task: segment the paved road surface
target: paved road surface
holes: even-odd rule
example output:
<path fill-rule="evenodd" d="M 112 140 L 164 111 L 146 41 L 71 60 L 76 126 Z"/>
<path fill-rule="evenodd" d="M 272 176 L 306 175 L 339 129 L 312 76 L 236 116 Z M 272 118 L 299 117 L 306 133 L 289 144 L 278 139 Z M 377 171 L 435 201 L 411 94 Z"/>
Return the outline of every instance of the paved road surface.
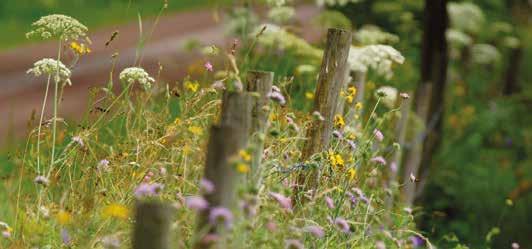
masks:
<path fill-rule="evenodd" d="M 32 66 L 33 62 L 45 57 L 56 58 L 57 44 L 49 42 L 31 45 L 0 53 L 0 149 L 4 144 L 8 137 L 21 138 L 27 133 L 26 125 L 33 110 L 40 112 L 46 83 L 46 78 L 35 78 L 26 74 L 26 70 Z M 183 46 L 191 37 L 205 44 L 214 44 L 223 45 L 228 43 L 228 39 L 225 35 L 220 23 L 214 22 L 213 13 L 207 10 L 201 10 L 167 16 L 162 18 L 143 51 L 142 66 L 153 75 L 157 72 L 158 64 L 163 65 L 164 70 L 161 76 L 166 80 L 176 80 L 184 76 L 186 68 L 198 56 L 183 51 Z M 61 104 L 60 116 L 68 118 L 77 118 L 86 108 L 89 87 L 104 85 L 108 81 L 111 64 L 111 56 L 115 51 L 120 54 L 115 72 L 119 72 L 123 68 L 133 64 L 136 56 L 136 47 L 138 40 L 138 23 L 131 24 L 108 28 L 100 30 L 90 35 L 92 42 L 91 48 L 93 52 L 83 57 L 73 70 L 72 80 L 73 85 L 65 88 L 64 98 Z M 308 25 L 308 21 L 319 11 L 315 7 L 309 6 L 297 7 L 297 18 L 304 26 Z M 116 29 L 120 31 L 119 36 L 109 47 L 105 47 L 105 43 Z M 315 40 L 319 35 L 312 29 L 305 29 L 305 38 Z M 144 32 L 148 31 L 154 23 L 150 21 L 144 21 Z M 49 98 L 46 117 L 50 117 L 52 98 Z"/>

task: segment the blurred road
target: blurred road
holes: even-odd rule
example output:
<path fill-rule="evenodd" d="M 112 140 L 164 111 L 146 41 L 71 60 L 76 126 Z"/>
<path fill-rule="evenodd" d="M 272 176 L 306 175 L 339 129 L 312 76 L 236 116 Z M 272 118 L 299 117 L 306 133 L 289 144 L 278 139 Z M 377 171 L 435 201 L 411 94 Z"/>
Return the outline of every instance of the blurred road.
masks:
<path fill-rule="evenodd" d="M 38 119 L 45 91 L 46 81 L 45 77 L 35 78 L 25 73 L 32 66 L 34 62 L 42 58 L 56 58 L 57 44 L 52 41 L 18 48 L 0 53 L 0 148 L 4 146 L 8 137 L 19 138 L 27 133 L 27 123 L 33 110 L 36 111 Z M 184 44 L 192 38 L 204 44 L 216 44 L 224 47 L 231 40 L 226 37 L 221 24 L 214 21 L 213 12 L 206 10 L 180 13 L 169 16 L 162 17 L 153 34 L 144 47 L 142 65 L 150 74 L 156 75 L 160 64 L 164 67 L 160 77 L 166 80 L 176 80 L 182 78 L 186 72 L 186 67 L 200 57 L 196 55 L 183 51 Z M 91 87 L 104 85 L 108 80 L 112 62 L 111 55 L 117 51 L 119 54 L 114 77 L 124 68 L 133 64 L 136 57 L 136 48 L 139 38 L 138 23 L 134 22 L 130 24 L 106 28 L 90 34 L 92 52 L 82 57 L 74 69 L 72 77 L 73 86 L 66 86 L 60 110 L 60 117 L 71 118 L 80 117 L 86 109 L 89 91 Z M 297 19 L 304 26 L 309 26 L 309 20 L 318 13 L 318 8 L 311 6 L 301 6 L 296 9 Z M 316 40 L 319 35 L 316 29 L 304 29 L 304 38 L 312 40 Z M 53 99 L 49 94 L 45 119 L 50 119 Z M 120 32 L 118 36 L 107 48 L 105 44 L 116 29 Z M 150 32 L 154 21 L 144 21 L 143 26 L 144 33 Z"/>

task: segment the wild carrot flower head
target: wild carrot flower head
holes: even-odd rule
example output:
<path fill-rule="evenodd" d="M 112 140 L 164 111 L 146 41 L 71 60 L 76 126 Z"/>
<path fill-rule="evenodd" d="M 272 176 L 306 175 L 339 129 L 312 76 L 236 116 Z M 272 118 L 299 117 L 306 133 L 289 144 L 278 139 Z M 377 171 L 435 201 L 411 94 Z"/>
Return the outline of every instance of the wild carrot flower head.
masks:
<path fill-rule="evenodd" d="M 323 238 L 325 235 L 325 233 L 322 227 L 321 226 L 313 225 L 312 226 L 308 226 L 303 229 L 307 232 L 310 233 L 317 238 Z"/>
<path fill-rule="evenodd" d="M 233 220 L 233 216 L 232 212 L 228 209 L 224 207 L 215 207 L 210 210 L 209 218 L 209 222 L 212 224 L 216 224 L 223 223 L 226 228 L 227 228 L 231 227 Z"/>
<path fill-rule="evenodd" d="M 352 71 L 359 72 L 367 72 L 370 68 L 374 70 L 379 74 L 389 79 L 394 75 L 391 68 L 393 63 L 401 64 L 404 63 L 405 58 L 403 57 L 401 53 L 392 47 L 387 45 L 369 45 L 362 47 L 351 47 L 348 59 Z"/>
<path fill-rule="evenodd" d="M 88 28 L 77 20 L 71 17 L 65 15 L 57 14 L 52 15 L 44 16 L 32 24 L 33 30 L 27 33 L 26 36 L 28 38 L 35 37 L 39 37 L 44 39 L 55 38 L 63 40 L 76 40 L 87 37 Z"/>
<path fill-rule="evenodd" d="M 288 210 L 292 210 L 292 203 L 291 199 L 281 194 L 273 192 L 270 192 L 270 196 L 278 202 L 281 207 Z"/>
<path fill-rule="evenodd" d="M 71 71 L 60 61 L 54 59 L 48 58 L 44 58 L 34 63 L 33 67 L 26 71 L 28 74 L 32 74 L 37 77 L 43 75 L 51 76 L 56 80 L 54 81 L 68 83 L 66 84 L 71 85 L 70 76 L 71 78 Z"/>
<path fill-rule="evenodd" d="M 207 209 L 209 205 L 207 201 L 203 197 L 199 196 L 188 196 L 190 197 L 186 197 L 185 202 L 187 207 L 191 209 L 193 209 L 199 211 Z"/>
<path fill-rule="evenodd" d="M 119 78 L 121 81 L 127 83 L 132 84 L 136 82 L 140 84 L 146 91 L 150 89 L 151 88 L 151 84 L 155 82 L 155 80 L 151 77 L 149 75 L 144 69 L 137 67 L 132 67 L 124 69 L 121 73 L 120 72 Z"/>

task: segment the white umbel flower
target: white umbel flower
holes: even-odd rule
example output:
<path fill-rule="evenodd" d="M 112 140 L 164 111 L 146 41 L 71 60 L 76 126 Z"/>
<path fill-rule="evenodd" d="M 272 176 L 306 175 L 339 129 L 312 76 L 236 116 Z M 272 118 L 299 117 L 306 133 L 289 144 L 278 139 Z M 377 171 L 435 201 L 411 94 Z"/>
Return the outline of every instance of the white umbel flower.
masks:
<path fill-rule="evenodd" d="M 63 40 L 77 40 L 80 38 L 86 38 L 87 36 L 88 28 L 77 20 L 71 17 L 63 15 L 58 14 L 55 14 L 42 17 L 37 21 L 32 24 L 33 30 L 27 33 L 26 35 L 28 38 L 33 37 L 39 37 L 44 39 L 48 39 L 54 37 Z"/>
<path fill-rule="evenodd" d="M 447 4 L 447 8 L 449 13 L 449 18 L 451 23 L 451 27 L 465 32 L 475 34 L 479 32 L 483 25 L 485 21 L 485 17 L 480 7 L 472 3 L 468 2 L 461 2 L 459 3 L 455 2 L 451 2 Z"/>
<path fill-rule="evenodd" d="M 155 80 L 151 77 L 149 75 L 144 69 L 137 67 L 132 67 L 124 69 L 121 73 L 120 72 L 119 78 L 121 81 L 127 83 L 132 84 L 136 82 L 140 84 L 146 91 L 150 89 L 151 88 L 151 84 L 155 82 Z"/>
<path fill-rule="evenodd" d="M 33 67 L 27 71 L 28 74 L 32 74 L 37 77 L 43 75 L 53 76 L 57 82 L 64 82 L 71 86 L 70 76 L 71 78 L 71 71 L 60 61 L 54 59 L 48 58 L 44 58 L 34 63 Z"/>
<path fill-rule="evenodd" d="M 255 29 L 250 35 L 255 36 L 258 34 L 262 34 L 258 38 L 257 42 L 264 46 L 274 46 L 277 48 L 284 50 L 289 50 L 293 52 L 298 55 L 303 56 L 314 59 L 319 59 L 323 56 L 323 51 L 311 45 L 305 40 L 297 36 L 274 24 L 262 24 Z"/>
<path fill-rule="evenodd" d="M 497 62 L 500 59 L 501 55 L 497 48 L 492 45 L 488 44 L 475 44 L 472 48 L 472 58 L 473 62 L 480 64 L 488 64 Z"/>
<path fill-rule="evenodd" d="M 399 40 L 399 36 L 383 31 L 376 26 L 368 25 L 354 33 L 354 39 L 361 45 L 385 44 L 397 43 Z"/>
<path fill-rule="evenodd" d="M 389 86 L 382 86 L 377 89 L 376 94 L 378 93 L 383 94 L 380 96 L 382 96 L 381 100 L 384 105 L 390 109 L 394 107 L 396 102 L 398 91 L 396 88 Z"/>
<path fill-rule="evenodd" d="M 316 0 L 317 5 L 320 6 L 325 6 L 323 5 L 332 6 L 336 6 L 336 5 L 340 6 L 344 6 L 349 3 L 357 3 L 362 1 L 364 0 Z"/>
<path fill-rule="evenodd" d="M 356 47 L 352 46 L 349 53 L 348 61 L 351 67 L 351 70 L 357 72 L 367 72 L 369 68 L 375 70 L 378 74 L 383 76 L 388 79 L 392 77 L 393 73 L 391 67 L 393 63 L 403 64 L 405 59 L 401 53 L 392 47 L 387 45 L 370 45 L 368 46 L 360 47 Z"/>

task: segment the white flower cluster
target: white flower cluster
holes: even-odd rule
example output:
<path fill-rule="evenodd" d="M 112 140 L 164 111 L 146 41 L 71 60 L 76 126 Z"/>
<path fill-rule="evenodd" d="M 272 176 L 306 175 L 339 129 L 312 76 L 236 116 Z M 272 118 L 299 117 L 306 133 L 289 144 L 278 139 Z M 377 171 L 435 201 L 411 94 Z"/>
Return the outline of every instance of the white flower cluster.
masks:
<path fill-rule="evenodd" d="M 468 33 L 475 34 L 479 32 L 482 27 L 484 23 L 485 19 L 484 15 L 481 9 L 476 5 L 470 2 L 459 2 L 461 3 L 454 2 L 450 2 L 447 6 L 451 23 L 451 27 Z"/>
<path fill-rule="evenodd" d="M 151 84 L 155 82 L 155 80 L 151 77 L 149 75 L 144 69 L 137 67 L 132 67 L 124 69 L 120 74 L 119 77 L 120 81 L 127 83 L 132 84 L 136 82 L 140 84 L 146 91 L 150 89 L 151 88 Z"/>
<path fill-rule="evenodd" d="M 384 95 L 381 99 L 382 103 L 387 107 L 389 108 L 393 108 L 395 105 L 397 97 L 398 91 L 396 88 L 389 86 L 380 86 L 375 93 L 377 96 L 379 92 L 380 93 L 383 95 Z"/>
<path fill-rule="evenodd" d="M 266 0 L 266 2 L 269 6 L 278 7 L 285 5 L 290 1 L 288 0 Z"/>
<path fill-rule="evenodd" d="M 457 29 L 455 29 L 451 28 L 446 31 L 446 38 L 448 42 L 455 46 L 459 47 L 468 46 L 472 44 L 473 42 L 471 37 L 467 34 Z"/>
<path fill-rule="evenodd" d="M 71 78 L 71 71 L 60 61 L 54 59 L 48 58 L 44 58 L 34 63 L 33 67 L 26 71 L 28 74 L 32 74 L 37 77 L 43 75 L 53 76 L 57 82 L 64 82 L 71 86 L 70 76 Z"/>
<path fill-rule="evenodd" d="M 369 25 L 364 27 L 353 34 L 354 39 L 361 45 L 385 44 L 390 44 L 399 42 L 399 36 L 383 31 L 379 28 L 375 26 Z"/>
<path fill-rule="evenodd" d="M 320 6 L 325 6 L 323 5 L 332 6 L 336 6 L 336 5 L 340 6 L 344 6 L 349 3 L 358 3 L 364 1 L 362 0 L 316 0 L 317 5 Z"/>
<path fill-rule="evenodd" d="M 476 44 L 471 48 L 472 54 L 472 58 L 473 62 L 480 64 L 488 64 L 493 63 L 499 60 L 501 56 L 499 50 L 498 52 L 497 48 L 489 44 Z"/>
<path fill-rule="evenodd" d="M 393 76 L 393 72 L 391 68 L 394 62 L 400 64 L 404 63 L 405 58 L 403 57 L 401 53 L 392 47 L 387 45 L 371 45 L 367 46 L 361 47 L 356 47 L 352 46 L 349 54 L 348 61 L 350 65 L 352 71 L 359 72 L 367 72 L 369 68 L 373 69 L 380 75 L 388 79 L 389 79 Z"/>
<path fill-rule="evenodd" d="M 32 24 L 33 30 L 27 33 L 26 35 L 28 38 L 37 36 L 44 39 L 48 39 L 53 37 L 58 38 L 62 40 L 75 40 L 87 37 L 88 28 L 82 24 L 77 20 L 71 17 L 63 15 L 58 14 L 55 14 L 42 17 L 37 21 Z"/>
<path fill-rule="evenodd" d="M 279 7 L 276 7 L 271 9 L 268 13 L 268 18 L 274 22 L 280 24 L 285 23 L 289 21 L 294 17 L 295 13 L 295 11 L 293 7 L 283 6 Z"/>
<path fill-rule="evenodd" d="M 260 35 L 257 42 L 262 45 L 267 46 L 275 46 L 283 50 L 288 50 L 292 51 L 296 54 L 302 56 L 308 57 L 314 59 L 320 59 L 323 53 L 320 49 L 314 47 L 307 42 L 303 39 L 293 34 L 288 32 L 284 29 L 276 25 L 272 24 L 262 24 L 264 25 L 259 25 L 255 31 L 250 34 L 254 36 L 260 33 Z"/>

